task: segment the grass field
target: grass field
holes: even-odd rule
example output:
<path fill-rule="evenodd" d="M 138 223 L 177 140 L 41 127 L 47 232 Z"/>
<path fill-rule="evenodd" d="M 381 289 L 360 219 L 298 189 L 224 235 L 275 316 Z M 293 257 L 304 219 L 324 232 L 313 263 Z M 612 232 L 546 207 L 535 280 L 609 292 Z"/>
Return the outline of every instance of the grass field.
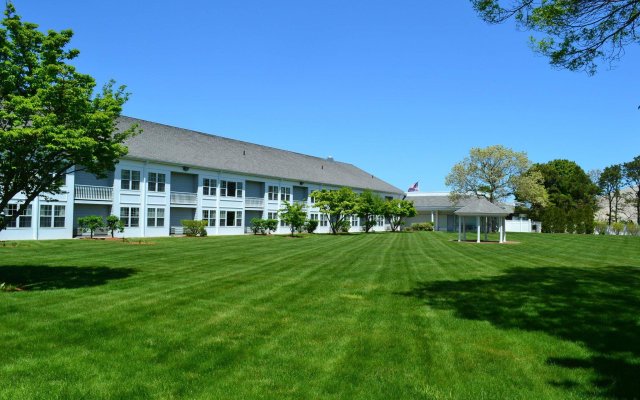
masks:
<path fill-rule="evenodd" d="M 241 399 L 259 398 L 432 399 L 539 399 L 640 398 L 640 238 L 563 235 L 508 235 L 520 244 L 508 245 L 457 243 L 444 233 L 417 233 L 332 236 L 320 235 L 292 238 L 278 236 L 254 237 L 165 238 L 141 245 L 107 241 L 71 241 L 25 242 L 0 248 L 0 282 L 28 290 L 0 293 L 0 399 L 138 398 Z"/>

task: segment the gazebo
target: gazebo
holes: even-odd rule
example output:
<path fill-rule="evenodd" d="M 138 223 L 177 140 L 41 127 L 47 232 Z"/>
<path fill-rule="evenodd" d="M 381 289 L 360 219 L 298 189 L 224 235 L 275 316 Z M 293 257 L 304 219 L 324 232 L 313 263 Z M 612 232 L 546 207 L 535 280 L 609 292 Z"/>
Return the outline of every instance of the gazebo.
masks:
<path fill-rule="evenodd" d="M 468 218 L 475 218 L 476 222 L 477 238 L 476 242 L 480 244 L 481 240 L 482 223 L 484 220 L 485 233 L 485 241 L 487 240 L 490 218 L 497 218 L 499 225 L 499 243 L 506 243 L 506 227 L 505 218 L 510 212 L 490 202 L 486 198 L 481 198 L 475 199 L 465 206 L 455 211 L 454 214 L 458 216 L 458 242 L 466 239 L 466 227 L 465 220 Z"/>

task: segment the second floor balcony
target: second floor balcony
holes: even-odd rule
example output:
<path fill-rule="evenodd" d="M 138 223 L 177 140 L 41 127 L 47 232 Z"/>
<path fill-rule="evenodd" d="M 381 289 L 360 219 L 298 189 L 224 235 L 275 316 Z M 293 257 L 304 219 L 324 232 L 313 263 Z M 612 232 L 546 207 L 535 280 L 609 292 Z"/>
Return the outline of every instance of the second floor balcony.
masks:
<path fill-rule="evenodd" d="M 197 197 L 197 193 L 181 192 L 173 192 L 173 190 L 170 194 L 170 198 L 171 204 L 176 205 L 197 205 L 198 198 Z"/>
<path fill-rule="evenodd" d="M 113 188 L 104 186 L 79 185 L 75 185 L 74 192 L 75 198 L 76 200 L 91 201 L 107 201 L 109 202 L 113 200 Z"/>

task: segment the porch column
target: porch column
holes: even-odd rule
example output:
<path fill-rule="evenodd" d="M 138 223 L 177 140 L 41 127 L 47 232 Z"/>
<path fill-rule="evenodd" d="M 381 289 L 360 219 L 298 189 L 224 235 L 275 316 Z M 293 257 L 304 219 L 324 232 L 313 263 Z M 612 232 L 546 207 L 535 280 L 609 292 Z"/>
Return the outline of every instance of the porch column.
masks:
<path fill-rule="evenodd" d="M 502 221 L 504 217 L 499 217 L 499 243 L 503 243 L 503 232 Z"/>
<path fill-rule="evenodd" d="M 480 243 L 481 241 L 481 220 L 480 216 L 478 216 L 476 217 L 477 225 L 477 243 Z"/>
<path fill-rule="evenodd" d="M 434 212 L 435 211 L 431 211 L 431 222 L 434 223 L 435 223 Z"/>
<path fill-rule="evenodd" d="M 458 242 L 461 242 L 462 234 L 462 217 L 459 217 L 458 236 Z"/>
<path fill-rule="evenodd" d="M 435 216 L 435 230 L 438 231 L 439 231 L 439 221 L 438 212 L 436 209 Z"/>

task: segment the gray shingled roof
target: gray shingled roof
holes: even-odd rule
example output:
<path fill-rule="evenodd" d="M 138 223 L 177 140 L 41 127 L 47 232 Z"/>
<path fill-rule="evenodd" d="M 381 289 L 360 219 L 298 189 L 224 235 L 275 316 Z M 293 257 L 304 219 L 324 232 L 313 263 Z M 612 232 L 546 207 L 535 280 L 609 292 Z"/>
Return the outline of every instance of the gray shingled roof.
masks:
<path fill-rule="evenodd" d="M 490 202 L 486 199 L 481 197 L 481 198 L 472 199 L 468 204 L 454 212 L 456 215 L 471 216 L 469 215 L 480 216 L 505 216 L 510 213 L 501 207 Z"/>
<path fill-rule="evenodd" d="M 136 122 L 142 129 L 142 133 L 126 141 L 129 151 L 126 157 L 201 168 L 254 175 L 270 178 L 279 178 L 302 182 L 342 186 L 396 194 L 403 194 L 402 190 L 350 164 L 306 155 L 288 151 L 161 124 L 129 117 L 121 117 L 118 123 L 120 127 L 127 127 Z"/>
<path fill-rule="evenodd" d="M 419 210 L 423 209 L 434 210 L 454 210 L 459 208 L 467 204 L 471 200 L 467 198 L 461 198 L 456 205 L 451 201 L 449 195 L 414 195 L 412 196 L 407 196 L 407 200 L 413 201 L 415 207 Z"/>
<path fill-rule="evenodd" d="M 440 210 L 443 211 L 455 211 L 476 201 L 476 197 L 463 197 L 459 199 L 457 203 L 453 203 L 448 195 L 442 195 L 425 194 L 423 195 L 414 193 L 407 196 L 407 199 L 413 202 L 417 210 L 422 211 Z M 514 206 L 509 204 L 499 204 L 498 207 L 510 214 L 514 213 Z"/>

